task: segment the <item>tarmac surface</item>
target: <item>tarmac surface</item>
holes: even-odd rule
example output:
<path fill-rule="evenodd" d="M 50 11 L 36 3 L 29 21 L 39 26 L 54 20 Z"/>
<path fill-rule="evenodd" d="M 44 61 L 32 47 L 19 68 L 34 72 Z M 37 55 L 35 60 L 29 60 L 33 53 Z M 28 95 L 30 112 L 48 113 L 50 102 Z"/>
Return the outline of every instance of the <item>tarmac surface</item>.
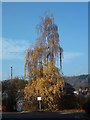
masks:
<path fill-rule="evenodd" d="M 35 120 L 33 119 L 37 120 L 35 119 L 44 120 L 48 120 L 46 119 L 53 120 L 71 120 L 69 119 L 74 120 L 89 120 L 89 117 L 83 112 L 3 112 L 5 113 L 1 113 L 1 117 L 3 117 L 0 119 L 4 120 L 8 120 L 6 119 L 11 120 L 15 120 L 13 119 L 18 120 L 24 120 L 22 119 L 27 120 L 27 119 L 30 120 Z"/>

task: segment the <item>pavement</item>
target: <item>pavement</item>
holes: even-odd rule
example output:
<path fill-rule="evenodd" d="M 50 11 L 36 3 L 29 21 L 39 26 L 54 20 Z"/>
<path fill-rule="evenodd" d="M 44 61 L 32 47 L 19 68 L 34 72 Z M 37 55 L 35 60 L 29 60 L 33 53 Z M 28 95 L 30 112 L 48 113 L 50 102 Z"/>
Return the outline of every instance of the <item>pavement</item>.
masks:
<path fill-rule="evenodd" d="M 83 112 L 19 112 L 21 113 L 17 112 L 7 112 L 9 113 L 5 112 L 1 114 L 2 116 L 2 120 L 8 120 L 6 119 L 11 120 L 9 119 L 13 120 L 16 119 L 16 120 L 20 119 L 19 120 L 25 119 L 26 120 L 27 119 L 32 120 L 36 119 L 43 120 L 51 119 L 49 120 L 71 120 L 69 119 L 74 120 L 89 120 L 89 117 Z"/>

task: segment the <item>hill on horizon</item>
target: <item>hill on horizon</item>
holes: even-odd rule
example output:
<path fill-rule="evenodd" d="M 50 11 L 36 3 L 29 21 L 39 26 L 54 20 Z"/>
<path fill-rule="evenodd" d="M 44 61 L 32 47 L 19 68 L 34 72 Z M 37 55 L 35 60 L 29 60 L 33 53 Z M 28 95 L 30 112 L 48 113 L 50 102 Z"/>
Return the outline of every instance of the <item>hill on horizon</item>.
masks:
<path fill-rule="evenodd" d="M 81 88 L 90 87 L 90 74 L 85 74 L 87 75 L 83 74 L 85 75 L 72 76 L 66 76 L 64 77 L 65 81 L 66 82 L 73 86 L 73 88 L 77 89 L 76 90 L 81 87 L 83 87 Z"/>

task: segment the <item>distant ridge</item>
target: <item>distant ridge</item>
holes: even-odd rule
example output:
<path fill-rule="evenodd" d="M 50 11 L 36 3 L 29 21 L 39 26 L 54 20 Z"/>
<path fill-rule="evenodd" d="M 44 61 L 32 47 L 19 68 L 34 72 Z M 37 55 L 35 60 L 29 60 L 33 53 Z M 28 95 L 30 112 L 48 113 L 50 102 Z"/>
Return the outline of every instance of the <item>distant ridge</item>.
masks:
<path fill-rule="evenodd" d="M 86 87 L 90 87 L 90 74 L 87 74 L 85 75 L 72 76 L 65 76 L 64 79 L 65 77 L 65 82 L 69 83 L 71 85 L 76 89 L 81 88 L 79 87 L 85 88 Z"/>

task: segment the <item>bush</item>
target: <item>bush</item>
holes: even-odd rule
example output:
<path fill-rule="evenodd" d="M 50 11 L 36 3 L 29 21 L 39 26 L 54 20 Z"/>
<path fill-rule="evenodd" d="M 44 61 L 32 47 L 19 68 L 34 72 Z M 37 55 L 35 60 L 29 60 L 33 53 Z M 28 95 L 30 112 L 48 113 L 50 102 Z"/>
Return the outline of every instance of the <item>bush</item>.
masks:
<path fill-rule="evenodd" d="M 86 99 L 86 98 L 79 96 L 77 96 L 77 108 L 82 109 L 83 109 L 83 104 L 85 103 Z"/>
<path fill-rule="evenodd" d="M 83 105 L 85 101 L 85 98 L 78 96 L 73 95 L 75 94 L 66 94 L 62 96 L 60 105 L 60 109 L 82 109 Z"/>
<path fill-rule="evenodd" d="M 83 108 L 87 114 L 90 114 L 90 96 L 87 101 L 84 103 Z"/>
<path fill-rule="evenodd" d="M 25 101 L 23 105 L 23 106 L 22 110 L 25 111 L 32 111 L 30 112 L 35 111 L 33 112 L 38 111 L 38 104 L 35 100 L 33 103 L 29 101 Z"/>
<path fill-rule="evenodd" d="M 76 104 L 75 100 L 76 102 L 76 100 L 75 96 L 70 95 L 66 94 L 62 96 L 60 106 L 61 109 L 71 109 L 75 108 Z"/>

